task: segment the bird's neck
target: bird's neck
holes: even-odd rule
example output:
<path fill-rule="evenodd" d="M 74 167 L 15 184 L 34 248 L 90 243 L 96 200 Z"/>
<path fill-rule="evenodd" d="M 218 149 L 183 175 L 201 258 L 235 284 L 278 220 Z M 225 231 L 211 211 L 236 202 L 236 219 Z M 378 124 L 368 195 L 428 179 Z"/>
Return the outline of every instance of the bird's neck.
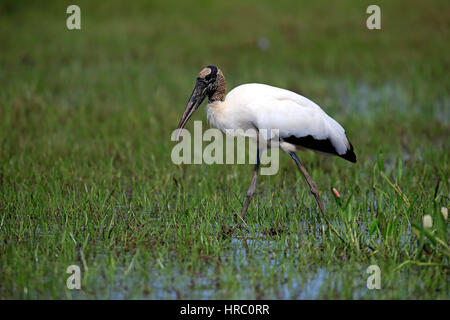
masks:
<path fill-rule="evenodd" d="M 219 74 L 218 75 L 218 87 L 214 93 L 209 97 L 209 103 L 211 103 L 217 101 L 223 101 L 225 100 L 226 92 L 226 83 L 223 75 L 221 73 Z"/>

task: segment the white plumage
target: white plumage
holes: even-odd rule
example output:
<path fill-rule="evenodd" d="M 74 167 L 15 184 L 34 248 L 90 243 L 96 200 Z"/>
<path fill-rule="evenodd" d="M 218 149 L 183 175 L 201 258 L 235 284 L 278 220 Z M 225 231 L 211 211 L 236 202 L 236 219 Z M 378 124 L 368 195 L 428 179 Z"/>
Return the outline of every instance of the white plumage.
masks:
<path fill-rule="evenodd" d="M 269 133 L 271 129 L 279 129 L 279 137 L 271 137 L 272 139 L 285 138 L 293 136 L 298 138 L 310 136 L 317 140 L 329 140 L 338 155 L 344 155 L 351 148 L 342 126 L 328 115 L 314 102 L 294 92 L 263 84 L 251 83 L 238 86 L 229 92 L 223 101 L 214 101 L 207 104 L 207 117 L 210 124 L 225 132 L 228 129 L 241 129 L 246 130 L 252 128 L 260 130 L 265 128 Z M 293 151 L 301 146 L 282 141 L 279 146 L 287 152 Z"/>

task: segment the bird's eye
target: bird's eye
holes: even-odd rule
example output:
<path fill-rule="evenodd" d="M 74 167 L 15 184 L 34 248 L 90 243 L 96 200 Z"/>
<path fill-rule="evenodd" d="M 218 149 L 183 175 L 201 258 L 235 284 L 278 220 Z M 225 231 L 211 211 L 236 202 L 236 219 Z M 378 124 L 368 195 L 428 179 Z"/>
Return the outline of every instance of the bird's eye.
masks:
<path fill-rule="evenodd" d="M 209 81 L 211 79 L 211 75 L 209 74 L 205 76 L 205 80 Z"/>

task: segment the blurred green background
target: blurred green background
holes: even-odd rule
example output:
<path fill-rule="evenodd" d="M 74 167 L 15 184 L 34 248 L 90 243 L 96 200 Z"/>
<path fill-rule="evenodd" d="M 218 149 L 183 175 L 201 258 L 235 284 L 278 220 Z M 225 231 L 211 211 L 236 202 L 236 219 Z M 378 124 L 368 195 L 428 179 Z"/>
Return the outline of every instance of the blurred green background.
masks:
<path fill-rule="evenodd" d="M 450 5 L 448 1 L 185 1 L 76 1 L 81 9 L 81 30 L 66 29 L 66 8 L 74 1 L 0 1 L 0 298 L 12 298 L 424 298 L 448 298 L 448 249 L 432 242 L 426 249 L 410 228 L 413 221 L 420 223 L 424 214 L 431 214 L 438 222 L 440 206 L 448 206 L 449 184 L 448 176 L 450 88 L 449 73 Z M 331 234 L 316 235 L 322 224 L 307 188 L 287 157 L 283 158 L 278 176 L 260 178 L 257 196 L 249 211 L 251 230 L 235 237 L 225 232 L 239 208 L 249 182 L 251 166 L 174 166 L 170 160 L 170 133 L 175 129 L 200 69 L 211 63 L 222 69 L 229 89 L 246 82 L 260 82 L 292 90 L 313 100 L 345 127 L 358 155 L 358 165 L 352 166 L 338 159 L 324 159 L 310 153 L 300 154 L 321 189 L 332 219 L 356 246 L 343 246 Z M 378 294 L 365 289 L 364 270 L 370 263 L 379 263 L 388 280 Z M 85 290 L 75 293 L 65 290 L 65 266 L 78 263 L 83 266 Z M 366 9 L 371 3 L 381 6 L 381 30 L 366 29 Z M 260 231 L 281 228 L 286 231 L 265 234 L 241 260 L 242 237 L 260 237 Z M 333 200 L 329 189 L 336 186 L 344 197 L 350 197 L 352 206 L 344 213 Z M 399 186 L 413 204 L 405 204 L 381 173 Z M 283 259 L 287 242 L 302 246 Z M 433 232 L 448 245 L 446 226 Z M 365 243 L 376 247 L 376 252 L 368 255 L 359 249 Z M 342 214 L 349 215 L 349 226 L 341 226 Z M 205 121 L 205 113 L 199 110 L 193 119 Z M 320 279 L 312 290 L 310 279 Z M 405 268 L 394 269 L 406 261 Z"/>

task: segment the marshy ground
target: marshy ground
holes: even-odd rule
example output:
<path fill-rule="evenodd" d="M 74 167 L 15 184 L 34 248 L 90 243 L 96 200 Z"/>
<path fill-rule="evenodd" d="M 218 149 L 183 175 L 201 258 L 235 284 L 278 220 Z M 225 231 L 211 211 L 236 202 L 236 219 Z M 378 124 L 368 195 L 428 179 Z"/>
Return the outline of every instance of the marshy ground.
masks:
<path fill-rule="evenodd" d="M 3 1 L 0 5 L 0 259 L 0 299 L 99 298 L 274 299 L 449 299 L 449 269 L 448 225 L 439 211 L 449 206 L 450 62 L 449 1 L 381 1 L 382 30 L 366 29 L 366 9 L 370 2 L 280 1 L 205 1 L 197 8 L 183 1 L 125 2 L 114 1 L 102 2 L 78 1 L 82 14 L 82 30 L 68 31 L 66 25 L 68 1 L 56 1 L 43 4 L 30 1 Z M 229 89 L 246 82 L 259 82 L 290 89 L 313 100 L 344 126 L 359 158 L 355 166 L 339 158 L 326 158 L 307 152 L 298 154 L 322 192 L 329 220 L 344 239 L 345 243 L 326 227 L 308 187 L 289 156 L 282 153 L 279 174 L 259 177 L 257 192 L 247 214 L 247 225 L 233 230 L 251 178 L 252 165 L 174 165 L 169 158 L 174 144 L 170 139 L 188 99 L 198 71 L 207 64 L 216 64 L 224 71 Z M 82 274 L 82 290 L 67 290 L 67 266 L 79 264 Z M 378 265 L 381 270 L 381 290 L 367 290 L 367 266 Z M 421 227 L 423 215 L 432 215 L 433 227 L 426 230 Z M 207 121 L 201 109 L 193 119 Z M 331 188 L 339 189 L 341 200 L 336 199 Z"/>

